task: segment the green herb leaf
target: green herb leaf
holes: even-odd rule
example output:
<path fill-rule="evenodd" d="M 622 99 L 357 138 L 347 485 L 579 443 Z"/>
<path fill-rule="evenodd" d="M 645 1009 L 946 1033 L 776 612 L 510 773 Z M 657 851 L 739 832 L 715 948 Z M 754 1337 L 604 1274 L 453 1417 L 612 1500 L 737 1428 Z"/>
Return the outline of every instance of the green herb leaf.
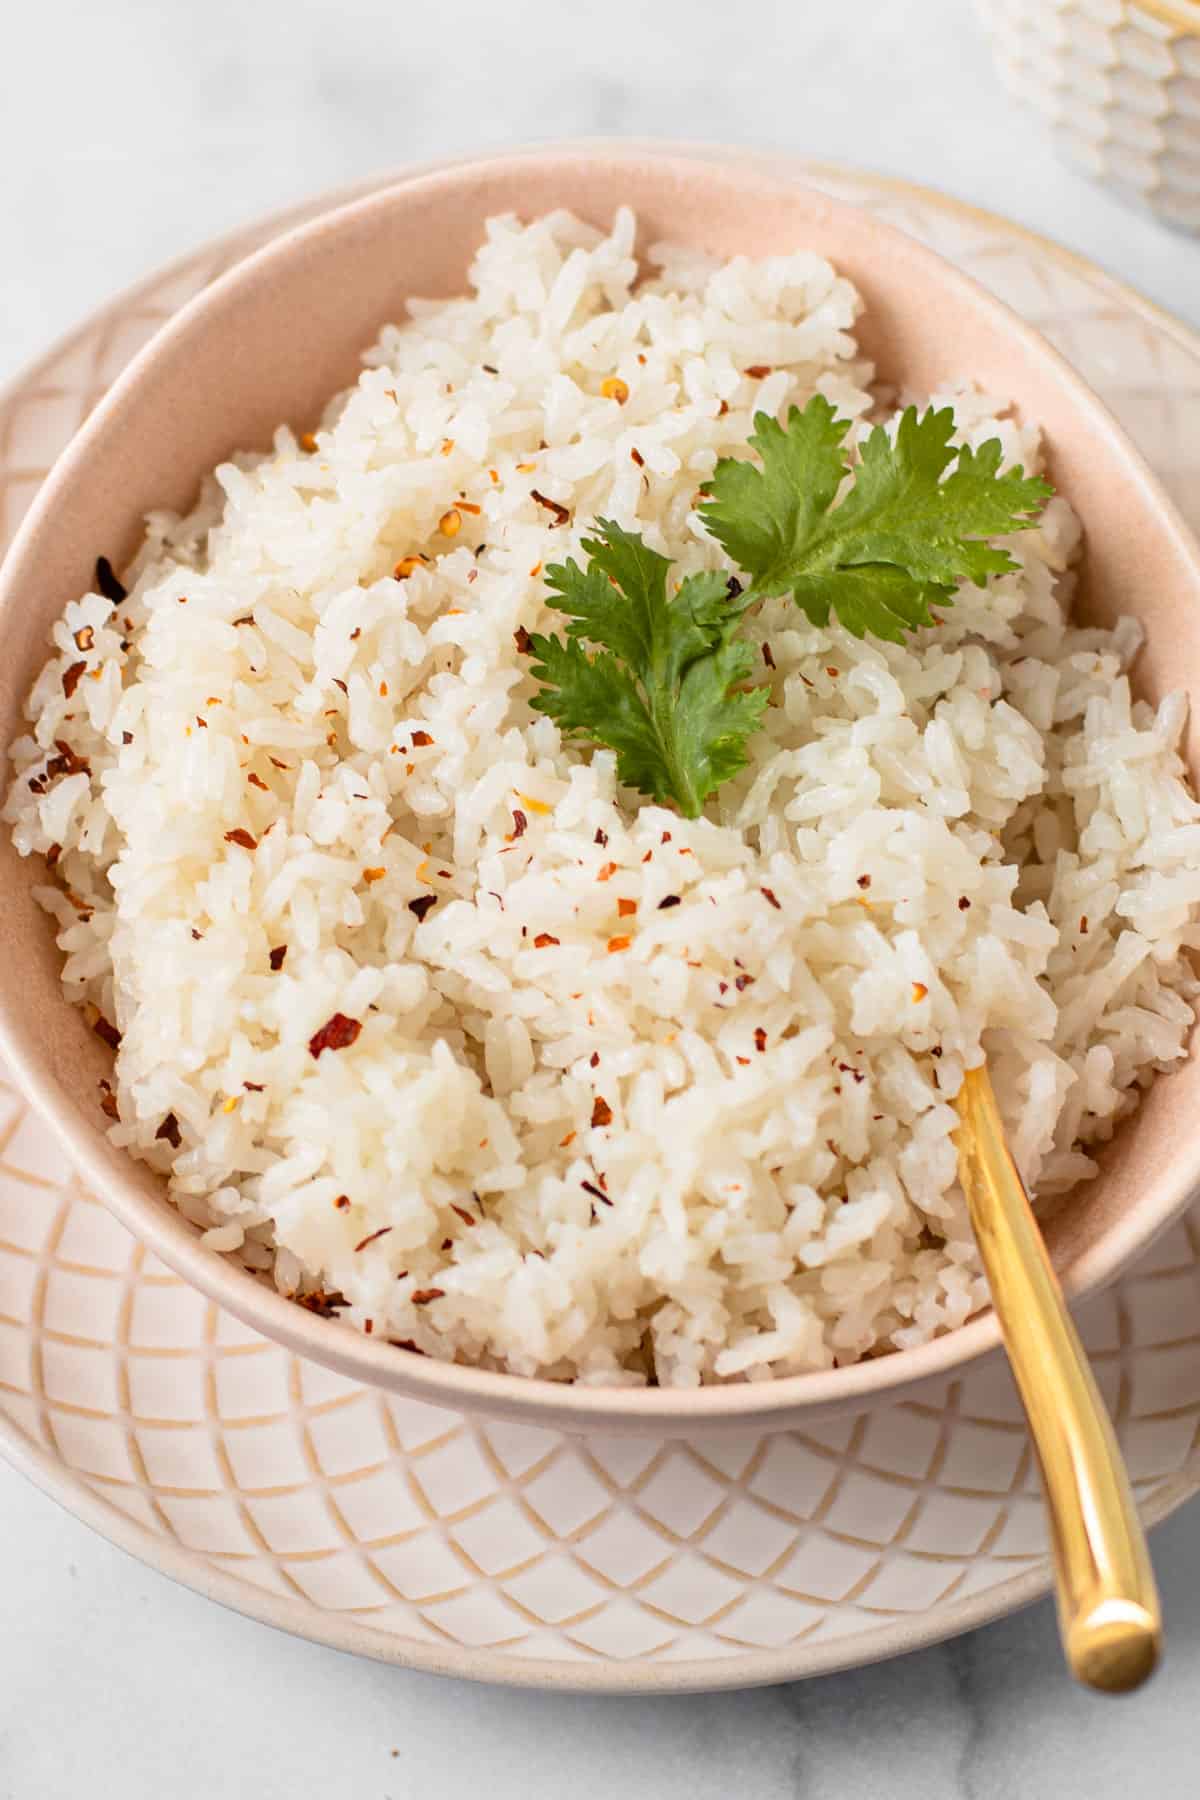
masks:
<path fill-rule="evenodd" d="M 674 594 L 668 592 L 669 561 L 612 521 L 600 519 L 582 547 L 590 559 L 585 569 L 573 560 L 546 568 L 552 604 L 568 616 L 567 638 L 532 636 L 533 674 L 543 685 L 530 704 L 556 721 L 564 732 L 602 743 L 616 751 L 618 777 L 627 785 L 658 800 L 673 799 L 686 817 L 696 817 L 715 788 L 746 764 L 745 741 L 760 722 L 767 700 L 766 690 L 735 691 L 754 669 L 752 649 L 734 637 L 747 603 L 737 583 L 717 571 L 686 576 Z"/>
<path fill-rule="evenodd" d="M 837 418 L 831 404 L 819 394 L 802 410 L 792 407 L 784 427 L 766 414 L 757 414 L 750 444 L 761 464 L 723 458 L 717 465 L 700 515 L 734 562 L 751 576 L 757 597 L 790 593 L 815 625 L 825 625 L 832 611 L 849 631 L 901 641 L 906 631 L 931 622 L 930 604 L 948 605 L 964 579 L 983 586 L 989 577 L 1017 567 L 1010 555 L 986 540 L 1032 527 L 1053 489 L 1041 478 L 1027 478 L 1019 467 L 1000 474 L 1001 444 L 993 438 L 977 450 L 953 448 L 954 411 L 905 409 L 894 439 L 877 426 L 864 442 L 852 482 L 839 503 L 836 498 L 851 468 L 843 443 L 850 423 Z"/>

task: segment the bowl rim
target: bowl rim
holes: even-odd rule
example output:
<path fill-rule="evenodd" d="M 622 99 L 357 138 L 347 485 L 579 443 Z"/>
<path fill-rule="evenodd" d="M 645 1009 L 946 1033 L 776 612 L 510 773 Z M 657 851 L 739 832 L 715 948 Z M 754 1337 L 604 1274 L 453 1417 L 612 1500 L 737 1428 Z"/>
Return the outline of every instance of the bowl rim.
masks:
<path fill-rule="evenodd" d="M 0 986 L 0 1050 L 19 1086 L 65 1146 L 79 1175 L 123 1225 L 185 1281 L 278 1344 L 353 1379 L 436 1405 L 557 1428 L 674 1434 L 724 1426 L 765 1429 L 819 1413 L 845 1412 L 940 1378 L 1001 1348 L 1000 1331 L 991 1309 L 925 1344 L 836 1369 L 688 1389 L 590 1387 L 448 1362 L 403 1350 L 305 1310 L 230 1258 L 202 1246 L 199 1234 L 173 1206 L 150 1199 L 116 1174 L 97 1148 L 97 1133 L 61 1110 L 54 1081 L 26 1063 L 15 1026 L 18 998 L 8 984 Z M 764 194 L 807 198 L 825 214 L 865 216 L 884 245 L 893 240 L 935 276 L 943 292 L 968 304 L 1054 374 L 1092 428 L 1109 439 L 1129 474 L 1153 501 L 1164 531 L 1200 579 L 1200 546 L 1137 447 L 1072 365 L 1012 309 L 937 253 L 895 226 L 736 151 L 731 157 L 718 146 L 576 140 L 461 159 L 391 180 L 293 224 L 226 270 L 167 319 L 122 370 L 50 469 L 0 565 L 0 618 L 26 548 L 56 509 L 90 446 L 160 354 L 202 327 L 211 308 L 310 241 L 375 212 L 387 212 L 399 194 L 448 192 L 481 177 L 517 176 L 532 160 L 574 166 L 655 167 L 678 181 L 713 180 L 761 201 Z M 1200 1137 L 1192 1157 L 1184 1160 L 1152 1209 L 1142 1202 L 1075 1259 L 1063 1276 L 1064 1289 L 1074 1301 L 1105 1285 L 1180 1213 L 1200 1183 Z"/>
<path fill-rule="evenodd" d="M 1125 0 L 1122 22 L 1127 22 L 1130 14 L 1142 12 L 1174 28 L 1173 35 L 1188 36 L 1200 34 L 1200 11 L 1192 4 L 1182 4 L 1180 0 Z"/>

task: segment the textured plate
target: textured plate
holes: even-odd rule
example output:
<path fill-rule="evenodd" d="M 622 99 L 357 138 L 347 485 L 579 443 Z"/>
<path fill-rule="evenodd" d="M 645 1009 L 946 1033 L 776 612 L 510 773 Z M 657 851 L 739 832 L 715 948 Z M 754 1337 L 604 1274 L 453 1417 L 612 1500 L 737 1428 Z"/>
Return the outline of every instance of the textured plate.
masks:
<path fill-rule="evenodd" d="M 1043 0 L 975 0 L 981 20 L 991 37 L 999 68 L 1011 91 L 1044 117 L 1059 148 L 1068 159 L 1177 225 L 1200 232 L 1200 7 L 1190 0 Z"/>
<path fill-rule="evenodd" d="M 921 1399 L 794 1432 L 683 1443 L 571 1437 L 454 1414 L 378 1393 L 291 1357 L 182 1284 L 79 1188 L 54 1142 L 0 1075 L 0 1450 L 63 1504 L 146 1561 L 250 1615 L 355 1652 L 465 1676 L 600 1690 L 694 1689 L 796 1678 L 910 1649 L 1005 1613 L 1046 1586 L 1045 1545 L 1036 1473 L 1009 1378 L 997 1365 L 923 1391 Z M 967 269 L 1041 328 L 1077 366 L 1134 435 L 1195 524 L 1200 521 L 1200 441 L 1184 425 L 1200 406 L 1200 340 L 1088 265 L 1007 223 L 916 188 L 838 169 L 790 165 L 798 175 L 878 211 Z M 1200 1212 L 1191 1214 L 1119 1285 L 1084 1308 L 1081 1321 L 1148 1519 L 1160 1518 L 1200 1484 Z M 0 541 L 7 540 L 53 457 L 133 351 L 168 314 L 295 215 L 228 238 L 145 283 L 89 322 L 0 397 Z"/>

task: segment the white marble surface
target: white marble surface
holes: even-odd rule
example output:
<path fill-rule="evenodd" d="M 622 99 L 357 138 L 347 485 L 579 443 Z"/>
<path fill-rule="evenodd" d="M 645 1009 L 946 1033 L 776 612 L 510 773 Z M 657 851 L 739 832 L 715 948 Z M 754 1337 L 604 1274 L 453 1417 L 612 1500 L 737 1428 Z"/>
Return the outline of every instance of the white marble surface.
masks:
<path fill-rule="evenodd" d="M 766 0 L 734 7 L 706 0 L 610 0 L 586 11 L 569 0 L 463 0 L 442 8 L 397 0 L 94 0 L 41 0 L 6 16 L 0 133 L 0 380 L 116 288 L 215 232 L 307 193 L 417 158 L 573 133 L 652 134 L 757 143 L 888 169 L 1008 213 L 1088 254 L 1200 325 L 1200 244 L 1172 236 L 1059 167 L 999 90 L 965 0 Z M 1195 1794 L 1194 1696 L 1200 1677 L 1200 1510 L 1189 1506 L 1155 1536 L 1171 1634 L 1168 1666 L 1144 1696 L 1113 1706 L 1073 1691 L 1060 1672 L 1049 1606 L 899 1663 L 787 1689 L 663 1703 L 576 1699 L 472 1688 L 344 1659 L 225 1613 L 124 1558 L 0 1466 L 0 1578 L 7 1624 L 0 1636 L 0 1800 L 51 1800 L 85 1791 L 132 1800 L 189 1800 L 221 1791 L 273 1800 L 310 1792 L 372 1800 L 484 1790 L 495 1800 L 571 1791 L 575 1800 L 638 1790 L 659 1800 L 791 1796 L 812 1800 L 997 1800 Z"/>

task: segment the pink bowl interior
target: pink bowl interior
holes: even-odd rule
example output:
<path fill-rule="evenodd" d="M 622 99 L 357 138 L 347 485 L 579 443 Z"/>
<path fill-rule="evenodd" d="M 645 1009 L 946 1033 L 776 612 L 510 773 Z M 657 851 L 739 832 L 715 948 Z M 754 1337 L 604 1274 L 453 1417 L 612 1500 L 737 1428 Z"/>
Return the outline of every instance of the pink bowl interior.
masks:
<path fill-rule="evenodd" d="M 289 234 L 218 282 L 174 319 L 127 371 L 52 472 L 0 574 L 0 744 L 20 733 L 24 697 L 46 653 L 48 628 L 68 599 L 90 587 L 98 553 L 119 564 L 136 549 L 142 517 L 152 507 L 188 508 L 203 474 L 234 449 L 267 446 L 279 421 L 310 425 L 331 393 L 355 379 L 360 352 L 409 297 L 458 294 L 486 217 L 508 210 L 530 217 L 562 205 L 601 225 L 622 202 L 636 207 L 642 246 L 667 238 L 725 257 L 809 247 L 830 257 L 866 298 L 858 339 L 885 379 L 917 394 L 970 377 L 1045 428 L 1052 477 L 1083 518 L 1088 542 L 1081 611 L 1101 623 L 1136 612 L 1149 631 L 1136 679 L 1150 700 L 1181 686 L 1200 694 L 1200 563 L 1192 540 L 1127 439 L 1064 362 L 1013 315 L 931 253 L 857 209 L 746 170 L 653 154 L 588 151 L 522 156 L 464 166 L 377 193 Z M 160 1180 L 107 1143 L 96 1095 L 110 1058 L 62 996 L 51 925 L 30 896 L 44 869 L 17 858 L 5 831 L 0 832 L 0 1045 L 30 1095 L 65 1140 L 82 1174 L 126 1223 L 182 1274 L 268 1334 L 360 1378 L 442 1402 L 564 1426 L 675 1431 L 844 1408 L 952 1369 L 997 1345 L 990 1314 L 929 1346 L 841 1371 L 681 1394 L 573 1389 L 440 1364 L 400 1352 L 294 1307 L 231 1262 L 201 1248 L 196 1234 L 164 1200 Z M 1200 1178 L 1200 1059 L 1179 1072 L 1158 1082 L 1104 1155 L 1103 1173 L 1061 1206 L 1046 1230 L 1052 1253 L 1072 1292 L 1103 1282 L 1183 1207 Z M 1194 774 L 1200 768 L 1200 708 L 1194 710 L 1186 750 Z"/>

